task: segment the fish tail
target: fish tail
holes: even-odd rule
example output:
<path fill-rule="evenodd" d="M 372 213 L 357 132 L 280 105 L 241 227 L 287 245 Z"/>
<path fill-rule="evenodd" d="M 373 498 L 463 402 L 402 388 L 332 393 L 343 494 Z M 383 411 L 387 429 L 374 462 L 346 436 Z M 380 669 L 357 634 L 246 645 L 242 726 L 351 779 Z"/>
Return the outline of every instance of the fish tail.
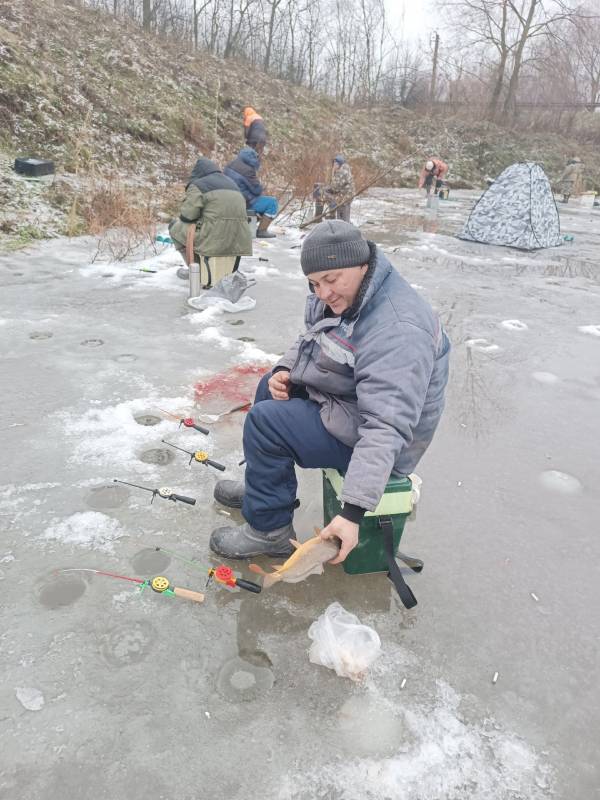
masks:
<path fill-rule="evenodd" d="M 266 589 L 270 588 L 272 585 L 280 581 L 281 577 L 279 573 L 263 573 L 264 575 L 263 584 L 263 588 Z"/>

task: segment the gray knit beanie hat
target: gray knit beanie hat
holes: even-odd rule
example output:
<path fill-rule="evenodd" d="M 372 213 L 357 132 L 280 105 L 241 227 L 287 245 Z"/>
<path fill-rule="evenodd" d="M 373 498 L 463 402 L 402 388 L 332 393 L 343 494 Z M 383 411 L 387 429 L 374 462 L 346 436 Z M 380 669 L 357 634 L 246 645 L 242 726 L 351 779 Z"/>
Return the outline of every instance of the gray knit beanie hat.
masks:
<path fill-rule="evenodd" d="M 370 249 L 367 241 L 363 239 L 359 229 L 351 224 L 341 220 L 327 220 L 318 224 L 303 241 L 301 252 L 301 266 L 305 276 L 314 272 L 358 266 L 368 263 L 370 258 Z"/>

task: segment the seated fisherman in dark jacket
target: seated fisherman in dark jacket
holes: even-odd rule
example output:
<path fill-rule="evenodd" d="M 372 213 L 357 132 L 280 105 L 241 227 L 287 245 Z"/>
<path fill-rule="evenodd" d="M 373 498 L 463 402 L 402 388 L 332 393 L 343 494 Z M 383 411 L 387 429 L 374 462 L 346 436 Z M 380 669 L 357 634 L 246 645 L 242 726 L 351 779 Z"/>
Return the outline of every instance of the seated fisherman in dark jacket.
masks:
<path fill-rule="evenodd" d="M 196 163 L 186 187 L 185 198 L 181 207 L 179 218 L 170 222 L 169 231 L 175 246 L 182 255 L 186 256 L 186 242 L 190 225 L 195 224 L 194 243 L 194 259 L 206 270 L 207 278 L 204 288 L 208 288 L 238 268 L 241 255 L 252 255 L 252 242 L 244 199 L 235 182 L 224 176 L 216 164 L 207 158 L 199 158 Z"/>
<path fill-rule="evenodd" d="M 320 534 L 325 538 L 338 537 L 342 544 L 336 563 L 343 561 L 358 540 L 359 524 L 365 512 L 376 509 L 391 474 L 403 476 L 411 474 L 433 438 L 443 410 L 448 371 L 450 343 L 433 309 L 398 273 L 374 243 L 363 240 L 359 229 L 341 220 L 320 222 L 302 242 L 301 266 L 311 288 L 305 312 L 306 331 L 259 384 L 254 405 L 245 420 L 243 441 L 246 464 L 245 482 L 218 481 L 213 495 L 222 504 L 243 509 L 244 525 L 219 527 L 211 535 L 210 548 L 226 558 L 244 558 L 264 554 L 286 557 L 291 551 L 289 538 L 296 538 L 292 523 L 297 487 L 295 463 L 304 468 L 335 468 L 345 472 L 342 491 L 343 509 Z"/>
<path fill-rule="evenodd" d="M 275 234 L 267 230 L 278 211 L 278 204 L 276 198 L 263 194 L 263 188 L 258 178 L 257 173 L 260 167 L 260 160 L 256 151 L 250 147 L 246 146 L 240 150 L 238 156 L 225 167 L 224 174 L 235 182 L 246 200 L 247 208 L 255 211 L 259 219 L 257 238 L 274 238 Z"/>

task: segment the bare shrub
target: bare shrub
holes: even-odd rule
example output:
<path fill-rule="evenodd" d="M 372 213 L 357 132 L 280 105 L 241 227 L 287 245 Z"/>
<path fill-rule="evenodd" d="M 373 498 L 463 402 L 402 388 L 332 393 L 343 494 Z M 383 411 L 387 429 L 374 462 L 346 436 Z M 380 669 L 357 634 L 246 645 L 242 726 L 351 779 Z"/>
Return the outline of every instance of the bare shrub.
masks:
<path fill-rule="evenodd" d="M 156 221 L 160 205 L 159 193 L 155 188 L 141 187 L 127 187 L 117 178 L 110 177 L 106 179 L 99 179 L 87 190 L 85 198 L 80 201 L 82 215 L 86 223 L 88 232 L 98 237 L 98 248 L 93 260 L 105 256 L 115 261 L 123 260 L 140 249 L 151 248 L 155 253 Z"/>

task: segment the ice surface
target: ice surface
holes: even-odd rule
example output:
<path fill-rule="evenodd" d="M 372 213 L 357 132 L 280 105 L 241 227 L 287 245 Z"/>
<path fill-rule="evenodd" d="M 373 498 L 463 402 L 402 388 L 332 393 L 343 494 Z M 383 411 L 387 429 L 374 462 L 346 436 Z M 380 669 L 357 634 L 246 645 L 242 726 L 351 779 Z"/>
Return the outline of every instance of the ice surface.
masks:
<path fill-rule="evenodd" d="M 205 449 L 228 467 L 224 477 L 242 478 L 241 412 L 213 424 L 207 437 L 162 415 L 161 409 L 188 416 L 227 410 L 226 398 L 195 400 L 195 384 L 238 364 L 272 362 L 292 344 L 302 324 L 307 287 L 298 262 L 302 231 L 288 228 L 269 243 L 255 241 L 254 271 L 256 308 L 238 316 L 188 308 L 186 283 L 175 276 L 181 258 L 169 246 L 150 256 L 134 255 L 126 264 L 90 263 L 97 247 L 92 239 L 56 240 L 0 258 L 0 353 L 3 369 L 0 541 L 2 694 L 0 796 L 45 800 L 50 797 L 181 798 L 260 796 L 264 800 L 592 800 L 600 779 L 595 731 L 600 730 L 600 690 L 596 679 L 600 640 L 597 509 L 600 379 L 598 335 L 600 212 L 561 207 L 563 229 L 577 234 L 572 246 L 528 254 L 456 240 L 477 193 L 453 191 L 436 215 L 426 211 L 418 191 L 377 189 L 352 206 L 368 238 L 378 242 L 404 277 L 437 308 L 454 344 L 446 411 L 435 439 L 418 468 L 427 490 L 403 536 L 402 549 L 425 560 L 423 574 L 406 576 L 419 602 L 409 613 L 402 608 L 385 575 L 347 576 L 340 567 L 261 596 L 206 585 L 208 568 L 219 563 L 207 548 L 210 531 L 225 522 L 211 496 L 219 474 L 173 449 L 173 458 L 159 458 L 163 438 L 188 450 Z M 384 651 L 358 687 L 308 662 L 308 628 L 336 600 L 379 633 Z M 300 470 L 300 505 L 294 522 L 301 539 L 323 522 L 320 474 Z M 115 477 L 150 487 L 168 486 L 199 501 L 192 508 L 131 488 L 108 508 L 92 508 Z M 81 568 L 145 579 L 162 573 L 175 585 L 207 592 L 204 604 L 191 603 Z M 40 714 L 26 712 L 13 687 L 36 687 L 46 700 Z M 169 548 L 201 566 L 151 558 L 157 546 Z M 252 579 L 244 563 L 230 562 L 237 575 Z M 500 324 L 516 320 L 527 324 L 526 332 Z M 135 418 L 157 418 L 158 425 L 140 425 Z"/>

